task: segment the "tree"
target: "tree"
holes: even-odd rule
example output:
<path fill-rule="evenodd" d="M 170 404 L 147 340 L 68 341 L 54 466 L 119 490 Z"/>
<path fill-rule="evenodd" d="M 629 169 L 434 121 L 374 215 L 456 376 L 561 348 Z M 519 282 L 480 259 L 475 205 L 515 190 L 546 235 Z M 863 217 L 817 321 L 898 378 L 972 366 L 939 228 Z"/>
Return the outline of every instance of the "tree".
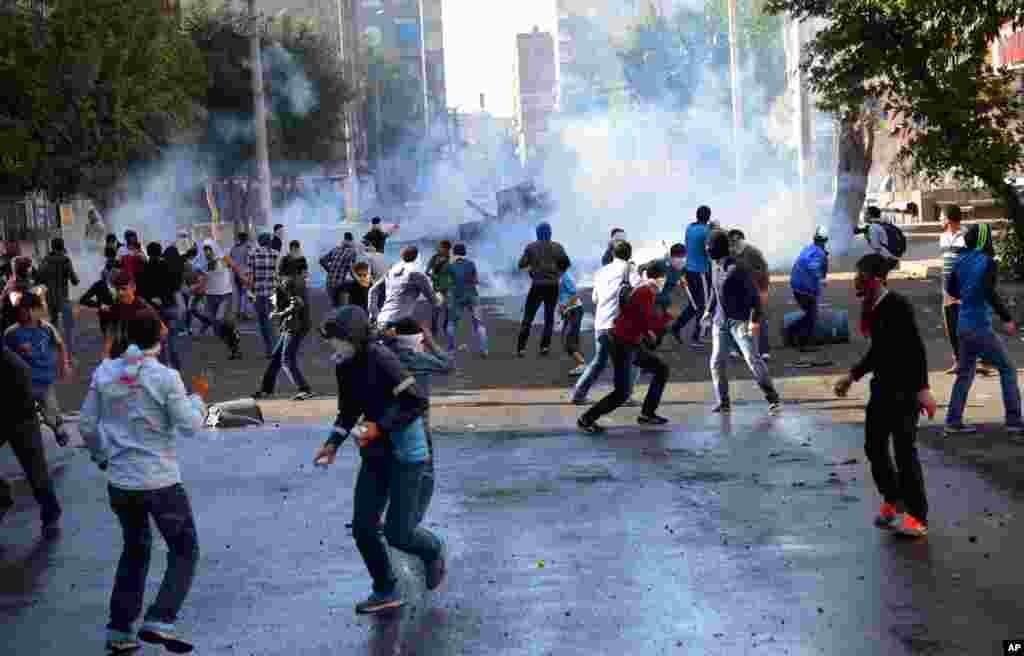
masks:
<path fill-rule="evenodd" d="M 570 62 L 562 65 L 562 110 L 571 114 L 609 110 L 611 90 L 623 84 L 623 70 L 607 30 L 593 18 L 572 14 L 559 21 L 559 32 L 567 39 L 565 47 L 571 48 Z"/>
<path fill-rule="evenodd" d="M 709 53 L 705 45 L 704 19 L 702 15 L 683 9 L 672 17 L 656 16 L 631 29 L 627 47 L 619 52 L 627 85 L 635 98 L 645 104 L 656 104 L 666 108 L 681 110 L 690 106 L 702 82 L 704 69 L 710 62 Z"/>
<path fill-rule="evenodd" d="M 156 159 L 178 131 L 191 125 L 195 118 L 195 101 L 202 93 L 203 64 L 191 44 L 160 11 L 159 4 L 126 0 L 61 0 L 45 17 L 21 3 L 7 9 L 0 23 L 0 86 L 4 91 L 0 104 L 0 139 L 4 152 L 0 159 L 0 189 L 14 195 L 42 189 L 54 200 L 81 193 L 101 198 L 135 164 Z"/>
<path fill-rule="evenodd" d="M 336 159 L 337 148 L 345 141 L 342 131 L 344 106 L 356 97 L 352 86 L 344 77 L 339 61 L 327 41 L 305 26 L 296 30 L 286 30 L 275 39 L 265 33 L 262 39 L 265 93 L 267 97 L 270 159 L 275 163 L 302 169 L 313 163 Z M 208 2 L 197 2 L 185 18 L 185 29 L 205 60 L 208 73 L 204 105 L 209 116 L 202 141 L 217 176 L 248 175 L 255 156 L 254 108 L 248 30 L 252 28 L 245 13 L 229 6 L 214 7 Z M 295 173 L 285 168 L 285 175 Z"/>
<path fill-rule="evenodd" d="M 1005 70 L 995 70 L 987 61 L 989 45 L 998 38 L 1003 25 L 1024 25 L 1024 2 L 1013 0 L 1002 2 L 971 2 L 967 0 L 876 0 L 868 3 L 857 0 L 767 0 L 767 10 L 778 13 L 789 12 L 795 20 L 823 19 L 825 25 L 808 44 L 804 69 L 822 110 L 834 113 L 845 127 L 881 112 L 909 125 L 898 158 L 916 173 L 934 181 L 951 173 L 963 181 L 979 180 L 1005 202 L 1009 216 L 1019 234 L 1024 234 L 1024 210 L 1008 177 L 1020 169 L 1024 158 L 1024 125 L 1018 120 L 1024 105 L 1014 91 L 1013 75 Z"/>

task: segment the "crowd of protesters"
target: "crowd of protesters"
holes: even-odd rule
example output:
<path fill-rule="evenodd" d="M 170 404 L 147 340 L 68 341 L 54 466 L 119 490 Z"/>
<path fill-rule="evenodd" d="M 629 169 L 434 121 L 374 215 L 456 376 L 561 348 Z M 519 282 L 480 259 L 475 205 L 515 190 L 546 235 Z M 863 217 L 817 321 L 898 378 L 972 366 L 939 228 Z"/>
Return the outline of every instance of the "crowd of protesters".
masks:
<path fill-rule="evenodd" d="M 313 462 L 332 465 L 342 442 L 354 434 L 363 455 L 355 489 L 353 535 L 372 580 L 372 594 L 355 608 L 369 614 L 404 604 L 387 546 L 421 557 L 430 590 L 440 585 L 447 572 L 445 539 L 421 526 L 434 491 L 435 451 L 429 423 L 430 377 L 453 370 L 461 319 L 470 318 L 480 357 L 491 354 L 479 293 L 480 276 L 467 244 L 443 241 L 424 267 L 417 246 L 405 246 L 392 266 L 385 264 L 386 231 L 377 218 L 359 244 L 351 232 L 319 259 L 332 309 L 326 321 L 316 322 L 309 297 L 309 263 L 298 240 L 286 241 L 284 225 L 251 240 L 242 232 L 228 252 L 211 238 L 183 253 L 155 242 L 144 246 L 134 231 L 107 236 L 102 273 L 81 298 L 80 305 L 98 312 L 103 360 L 92 375 L 79 427 L 94 461 L 107 474 L 111 506 L 122 527 L 125 540 L 112 595 L 106 646 L 114 653 L 132 652 L 140 639 L 182 654 L 192 648 L 175 630 L 175 620 L 192 584 L 199 549 L 188 495 L 182 484 L 175 447 L 178 437 L 196 432 L 202 424 L 208 388 L 194 380 L 190 396 L 183 381 L 181 339 L 191 337 L 195 320 L 224 343 L 232 360 L 244 358 L 238 320 L 254 318 L 268 363 L 255 399 L 273 396 L 281 372 L 296 386 L 295 402 L 315 395 L 300 367 L 301 348 L 313 331 L 325 342 L 336 371 L 339 416 Z M 525 358 L 535 316 L 544 307 L 539 356 L 548 356 L 559 316 L 574 404 L 591 406 L 576 420 L 580 431 L 595 435 L 605 430 L 597 421 L 624 406 L 640 406 L 638 424 L 663 425 L 670 421 L 658 413 L 671 369 L 658 353 L 666 334 L 698 351 L 712 341 L 708 366 L 718 414 L 732 411 L 727 359 L 742 358 L 764 396 L 770 415 L 781 412 L 781 399 L 768 369 L 767 306 L 772 289 L 767 260 L 739 229 L 718 229 L 709 207 L 701 206 L 682 238 L 662 256 L 636 266 L 625 231 L 615 227 L 592 282 L 594 348 L 589 363 L 580 342 L 586 311 L 571 258 L 543 222 L 517 263 L 531 281 L 513 354 Z M 927 498 L 915 443 L 919 414 L 935 415 L 925 348 L 910 301 L 888 289 L 888 278 L 906 247 L 871 207 L 863 233 L 873 252 L 857 262 L 855 289 L 862 301 L 860 328 L 871 348 L 833 387 L 844 397 L 855 381 L 873 374 L 865 425 L 867 455 L 882 501 L 876 525 L 912 537 L 927 534 Z M 13 426 L 7 435 L 39 504 L 44 534 L 57 535 L 62 509 L 49 479 L 40 429 L 46 425 L 62 446 L 68 442 L 54 386 L 73 372 L 78 341 L 70 289 L 81 282 L 62 240 L 56 238 L 38 267 L 11 244 L 0 259 L 0 272 L 6 281 L 0 312 L 3 351 L 0 367 Z M 1024 433 L 1016 369 L 991 324 L 994 311 L 1013 336 L 1017 327 L 996 289 L 993 235 L 984 223 L 962 230 L 958 208 L 949 208 L 942 238 L 944 318 L 953 352 L 956 380 L 945 423 L 948 436 L 974 431 L 962 416 L 979 359 L 999 372 L 1009 432 Z M 785 327 L 785 338 L 803 353 L 817 350 L 822 295 L 829 268 L 828 231 L 818 228 L 793 265 L 788 286 L 802 314 Z M 170 565 L 158 595 L 136 634 L 151 547 L 150 516 L 168 544 Z M 594 404 L 587 396 L 610 362 L 614 372 L 611 391 Z M 642 404 L 632 400 L 639 373 L 652 375 Z M 8 485 L 0 480 L 0 514 L 11 505 Z"/>

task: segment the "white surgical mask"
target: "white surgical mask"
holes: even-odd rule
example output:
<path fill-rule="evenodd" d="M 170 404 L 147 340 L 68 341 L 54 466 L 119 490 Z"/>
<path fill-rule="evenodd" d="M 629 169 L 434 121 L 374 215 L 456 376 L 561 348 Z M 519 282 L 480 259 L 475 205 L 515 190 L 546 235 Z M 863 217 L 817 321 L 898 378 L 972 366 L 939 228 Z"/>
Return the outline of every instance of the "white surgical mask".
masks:
<path fill-rule="evenodd" d="M 356 347 L 349 341 L 332 338 L 327 340 L 332 351 L 331 360 L 336 364 L 343 364 L 354 358 L 356 354 Z"/>
<path fill-rule="evenodd" d="M 685 264 L 685 258 L 679 257 L 672 257 L 671 260 L 671 267 L 677 271 L 682 270 Z"/>

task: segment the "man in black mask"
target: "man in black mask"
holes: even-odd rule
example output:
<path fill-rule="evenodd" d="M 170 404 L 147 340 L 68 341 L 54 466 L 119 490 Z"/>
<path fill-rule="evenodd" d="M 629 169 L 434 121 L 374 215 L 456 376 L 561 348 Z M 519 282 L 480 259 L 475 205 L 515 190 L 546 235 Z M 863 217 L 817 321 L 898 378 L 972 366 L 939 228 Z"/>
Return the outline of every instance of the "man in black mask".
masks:
<path fill-rule="evenodd" d="M 421 491 L 427 473 L 429 454 L 423 416 L 429 406 L 428 398 L 411 374 L 402 367 L 396 354 L 371 338 L 370 322 L 366 311 L 354 306 L 343 306 L 319 330 L 332 350 L 339 390 L 339 413 L 331 434 L 317 452 L 313 464 L 320 466 L 333 465 L 338 450 L 362 416 L 366 427 L 357 438 L 361 450 L 362 462 L 355 489 L 353 528 L 355 541 L 373 580 L 373 591 L 368 599 L 356 605 L 356 613 L 374 613 L 404 605 L 387 545 L 420 557 L 426 568 L 426 587 L 432 591 L 442 583 L 447 574 L 446 545 L 438 536 L 418 526 Z M 380 517 L 386 506 L 387 515 L 383 532 L 379 528 Z"/>

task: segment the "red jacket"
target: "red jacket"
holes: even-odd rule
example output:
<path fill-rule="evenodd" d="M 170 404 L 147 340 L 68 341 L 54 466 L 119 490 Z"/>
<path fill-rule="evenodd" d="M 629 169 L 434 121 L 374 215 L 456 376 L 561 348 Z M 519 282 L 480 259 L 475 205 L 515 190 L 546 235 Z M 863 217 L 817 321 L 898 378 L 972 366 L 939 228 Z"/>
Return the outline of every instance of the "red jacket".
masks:
<path fill-rule="evenodd" d="M 647 333 L 652 332 L 657 334 L 664 330 L 671 320 L 671 316 L 664 312 L 656 313 L 656 306 L 657 288 L 652 284 L 642 284 L 634 289 L 627 304 L 621 308 L 612 330 L 613 335 L 632 345 L 638 345 Z"/>

